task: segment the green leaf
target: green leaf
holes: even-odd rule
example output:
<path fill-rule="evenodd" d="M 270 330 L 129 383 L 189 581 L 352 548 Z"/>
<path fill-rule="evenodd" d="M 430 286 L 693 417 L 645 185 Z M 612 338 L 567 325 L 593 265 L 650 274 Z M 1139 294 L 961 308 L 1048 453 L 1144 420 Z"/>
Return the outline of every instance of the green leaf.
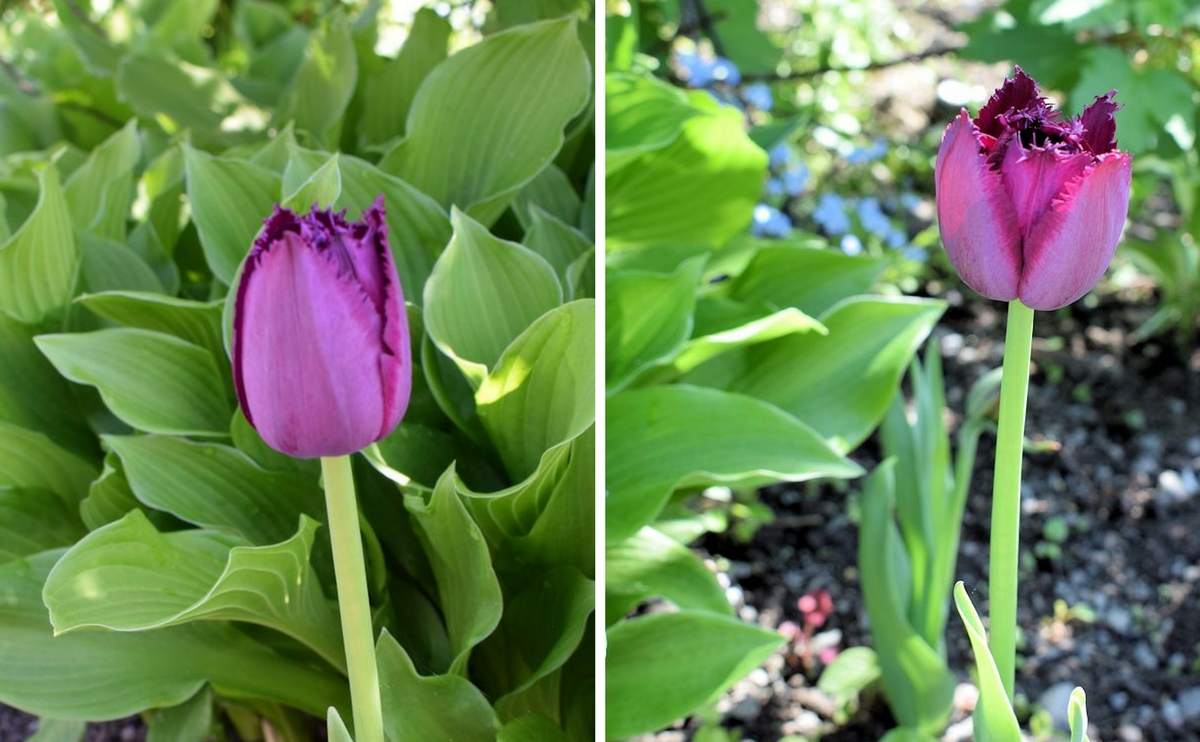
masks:
<path fill-rule="evenodd" d="M 123 57 L 116 74 L 115 82 L 119 96 L 140 115 L 153 120 L 169 119 L 168 131 L 190 129 L 204 133 L 216 131 L 239 97 L 223 78 L 213 70 L 184 64 L 170 56 L 163 50 L 141 50 Z"/>
<path fill-rule="evenodd" d="M 315 483 L 293 472 L 265 471 L 236 449 L 216 444 L 196 443 L 175 437 L 151 435 L 147 436 L 105 436 L 104 441 L 120 458 L 129 484 L 139 501 L 152 508 L 168 512 L 183 520 L 199 526 L 234 533 L 255 544 L 266 545 L 283 541 L 295 534 L 295 525 L 302 513 L 316 519 L 324 516 L 323 498 Z"/>
<path fill-rule="evenodd" d="M 743 395 L 684 385 L 671 385 L 625 391 L 610 398 L 607 405 L 606 497 L 607 539 L 610 545 L 632 535 L 658 515 L 674 488 L 719 482 L 742 487 L 777 481 L 803 481 L 817 477 L 849 478 L 859 476 L 863 470 L 841 456 L 809 427 L 770 404 Z"/>
<path fill-rule="evenodd" d="M 491 558 L 484 538 L 456 493 L 454 468 L 450 468 L 440 479 L 427 501 L 419 494 L 404 494 L 404 507 L 411 513 L 424 549 L 430 560 L 436 580 L 439 603 L 444 617 L 454 659 L 449 671 L 453 674 L 465 676 L 471 649 L 494 631 L 500 620 L 502 601 L 500 586 L 492 567 Z"/>
<path fill-rule="evenodd" d="M 54 368 L 38 350 L 33 339 L 37 331 L 0 313 L 0 394 L 0 420 L 43 433 L 53 440 L 75 452 L 88 455 L 96 450 L 96 441 L 74 399 L 69 383 L 56 373 Z"/>
<path fill-rule="evenodd" d="M 594 249 L 593 243 L 579 231 L 535 205 L 531 207 L 531 225 L 524 237 L 523 244 L 546 260 L 554 269 L 562 286 L 573 287 L 577 282 L 571 280 L 572 266 Z M 568 295 L 568 298 L 581 298 Z"/>
<path fill-rule="evenodd" d="M 523 246 L 496 238 L 483 226 L 455 208 L 450 215 L 455 235 L 438 261 L 424 289 L 424 317 L 427 332 L 441 351 L 456 361 L 474 388 L 478 388 L 488 370 L 496 364 L 511 342 L 538 318 L 562 302 L 562 290 L 549 263 Z"/>
<path fill-rule="evenodd" d="M 534 224 L 534 206 L 569 226 L 580 222 L 582 206 L 581 200 L 566 174 L 552 163 L 544 169 L 520 191 L 513 205 L 513 211 L 522 227 L 528 232 Z"/>
<path fill-rule="evenodd" d="M 62 306 L 70 299 L 79 257 L 67 202 L 62 191 L 57 170 L 51 165 L 37 173 L 39 193 L 36 205 L 22 226 L 0 245 L 0 309 L 23 323 L 39 323 L 52 311 Z"/>
<path fill-rule="evenodd" d="M 114 455 L 110 454 L 104 458 L 104 467 L 99 477 L 94 480 L 88 489 L 88 494 L 79 504 L 79 513 L 88 530 L 95 530 L 106 524 L 119 520 L 132 510 L 142 507 L 133 493 L 120 468 L 120 462 Z M 159 511 L 149 511 L 154 514 Z"/>
<path fill-rule="evenodd" d="M 953 708 L 953 694 L 956 678 L 936 649 L 930 646 L 910 623 L 906 609 L 909 598 L 907 591 L 893 576 L 894 555 L 902 546 L 894 521 L 895 459 L 889 459 L 879 466 L 868 480 L 862 499 L 862 520 L 858 556 L 864 601 L 871 620 L 871 629 L 889 705 L 901 725 L 932 734 L 942 731 Z"/>
<path fill-rule="evenodd" d="M 82 234 L 79 239 L 81 250 L 81 269 L 82 285 L 86 291 L 96 292 L 123 290 L 163 293 L 164 286 L 156 273 L 135 251 L 125 244 L 90 234 Z"/>
<path fill-rule="evenodd" d="M 177 705 L 194 696 L 206 682 L 227 697 L 257 698 L 280 702 L 316 715 L 331 707 L 350 708 L 345 680 L 304 660 L 288 659 L 222 622 L 199 622 L 147 632 L 82 631 L 54 637 L 41 597 L 43 584 L 61 553 L 53 550 L 0 566 L 0 624 L 5 627 L 0 637 L 0 701 L 38 715 L 77 720 L 119 719 L 149 708 Z M 102 684 L 105 693 L 94 692 Z"/>
<path fill-rule="evenodd" d="M 73 172 L 65 185 L 65 193 L 76 230 L 119 241 L 123 240 L 132 196 L 133 177 L 132 172 L 140 157 L 141 149 L 138 139 L 137 120 L 133 120 L 94 150 L 85 163 Z"/>
<path fill-rule="evenodd" d="M 327 733 L 330 742 L 354 742 L 345 724 L 336 708 L 330 707 L 327 716 Z"/>
<path fill-rule="evenodd" d="M 419 675 L 404 648 L 385 630 L 380 637 L 376 650 L 378 664 L 385 733 L 390 742 L 427 742 L 433 740 L 454 740 L 458 742 L 494 742 L 498 723 L 487 698 L 465 678 L 454 674 L 427 677 Z"/>
<path fill-rule="evenodd" d="M 1086 695 L 1082 687 L 1075 687 L 1071 693 L 1068 706 L 1068 717 L 1071 736 L 1071 742 L 1091 742 L 1087 733 L 1088 725 L 1088 719 L 1086 707 Z"/>
<path fill-rule="evenodd" d="M 232 412 L 221 376 L 211 353 L 203 348 L 165 334 L 140 329 L 118 328 L 93 332 L 38 336 L 34 341 L 60 373 L 72 381 L 97 387 L 107 406 L 119 419 L 140 430 L 150 432 L 193 435 L 226 436 Z"/>
<path fill-rule="evenodd" d="M 623 155 L 666 147 L 679 136 L 684 124 L 702 113 L 691 105 L 685 92 L 651 76 L 620 72 L 607 74 L 605 81 L 606 111 L 605 149 L 608 156 Z"/>
<path fill-rule="evenodd" d="M 817 687 L 844 704 L 857 697 L 866 688 L 879 680 L 881 673 L 878 657 L 872 648 L 860 646 L 846 648 L 838 653 L 835 659 L 821 673 Z"/>
<path fill-rule="evenodd" d="M 785 640 L 782 635 L 727 616 L 697 611 L 683 611 L 675 613 L 660 613 L 622 622 L 607 631 L 606 718 L 605 733 L 608 739 L 622 739 L 653 731 L 709 702 L 760 663 Z"/>
<path fill-rule="evenodd" d="M 644 527 L 633 536 L 608 546 L 605 555 L 606 605 L 606 623 L 611 626 L 647 597 L 660 597 L 683 609 L 692 609 L 732 615 L 733 611 L 723 590 L 712 573 L 692 550 L 650 527 Z"/>
<path fill-rule="evenodd" d="M 501 679 L 497 684 L 510 695 L 522 692 L 564 665 L 578 647 L 583 638 L 595 606 L 595 584 L 573 567 L 559 567 L 539 576 L 506 602 L 503 617 L 497 631 L 479 648 L 477 665 L 486 667 Z"/>
<path fill-rule="evenodd" d="M 974 714 L 976 739 L 980 742 L 1019 742 L 1023 738 L 1020 728 L 1005 691 L 997 668 L 988 646 L 985 629 L 966 591 L 962 581 L 958 581 L 954 588 L 955 605 L 965 625 L 975 657 L 980 695 Z"/>
<path fill-rule="evenodd" d="M 36 733 L 28 738 L 28 742 L 83 742 L 87 731 L 87 723 L 80 720 L 67 720 L 44 717 L 39 719 Z"/>
<path fill-rule="evenodd" d="M 595 485 L 596 481 L 595 428 L 594 424 L 570 443 L 569 460 L 546 500 L 544 507 L 527 534 L 513 537 L 510 541 L 512 552 L 516 559 L 525 564 L 568 565 L 574 566 L 590 579 L 595 579 Z"/>
<path fill-rule="evenodd" d="M 225 361 L 225 352 L 220 329 L 221 301 L 201 302 L 154 293 L 131 291 L 112 291 L 81 296 L 77 301 L 95 314 L 124 326 L 168 334 L 208 350 L 219 363 Z"/>
<path fill-rule="evenodd" d="M 263 224 L 280 198 L 280 177 L 272 171 L 246 160 L 219 158 L 186 146 L 184 150 L 187 173 L 187 191 L 193 222 L 196 226 L 208 265 L 220 280 L 229 285 Z"/>
<path fill-rule="evenodd" d="M 450 23 L 430 8 L 421 8 L 415 13 L 409 34 L 396 57 L 368 79 L 363 97 L 364 105 L 358 128 L 360 141 L 366 146 L 381 145 L 404 135 L 407 118 L 413 101 L 421 84 L 431 71 L 447 57 L 447 47 L 451 30 Z"/>
<path fill-rule="evenodd" d="M 358 74 L 357 59 L 348 24 L 341 10 L 335 10 L 330 18 L 317 32 L 310 34 L 303 62 L 297 71 L 286 100 L 282 105 L 286 117 L 294 119 L 298 129 L 308 131 L 318 144 L 332 147 L 338 140 L 343 115 L 353 95 Z"/>
<path fill-rule="evenodd" d="M 519 481 L 535 471 L 547 451 L 575 438 L 595 421 L 595 300 L 580 300 L 557 307 L 538 318 L 508 347 L 478 390 L 476 400 L 479 417 L 513 481 Z"/>
<path fill-rule="evenodd" d="M 97 474 L 97 467 L 90 462 L 60 447 L 43 434 L 0 421 L 0 461 L 6 462 L 0 469 L 0 487 L 23 489 L 43 489 L 53 491 L 69 509 L 74 509 L 87 491 L 90 483 Z"/>
<path fill-rule="evenodd" d="M 831 439 L 839 451 L 850 451 L 857 447 L 879 423 L 891 402 L 904 371 L 915 352 L 946 307 L 942 302 L 919 299 L 860 297 L 840 303 L 820 318 L 828 330 L 828 335 L 813 333 L 794 334 L 766 343 L 750 346 L 745 350 L 740 371 L 728 385 L 730 390 L 772 403 L 806 423 L 824 437 Z"/>
<path fill-rule="evenodd" d="M 497 21 L 503 29 L 551 18 L 556 18 L 586 10 L 589 6 L 582 0 L 498 0 L 494 5 L 494 12 Z"/>
<path fill-rule="evenodd" d="M 728 292 L 730 298 L 749 305 L 767 304 L 776 308 L 794 307 L 816 318 L 842 300 L 870 290 L 886 266 L 885 261 L 863 256 L 851 256 L 825 249 L 793 246 L 768 246 L 757 250 L 747 267 L 732 282 Z"/>
<path fill-rule="evenodd" d="M 612 271 L 606 281 L 605 362 L 606 385 L 609 395 L 623 388 L 645 369 L 677 355 L 692 332 L 696 293 L 704 263 L 703 259 L 694 259 L 683 263 L 671 275 L 632 270 Z"/>
<path fill-rule="evenodd" d="M 127 632 L 153 630 L 197 620 L 250 622 L 277 630 L 308 646 L 338 670 L 345 670 L 339 617 L 326 601 L 308 558 L 318 524 L 302 516 L 299 530 L 291 539 L 275 545 L 256 547 L 228 534 L 197 529 L 160 534 L 140 510 L 134 510 L 120 520 L 93 531 L 68 550 L 47 577 L 43 595 L 56 635 L 84 628 L 99 628 Z"/>
<path fill-rule="evenodd" d="M 520 717 L 505 725 L 500 731 L 495 742 L 570 742 L 565 732 L 549 718 L 541 714 L 531 713 Z"/>
<path fill-rule="evenodd" d="M 1110 46 L 1097 46 L 1085 50 L 1082 55 L 1079 79 L 1069 95 L 1069 107 L 1077 112 L 1093 102 L 1095 96 L 1112 89 L 1120 91 L 1117 99 L 1121 106 L 1116 115 L 1121 147 L 1136 154 L 1151 152 L 1161 145 L 1168 135 L 1181 150 L 1190 150 L 1195 142 L 1195 107 L 1196 89 L 1193 81 L 1172 67 L 1135 66 L 1120 49 Z"/>
<path fill-rule="evenodd" d="M 283 175 L 283 207 L 299 213 L 307 212 L 314 207 L 329 209 L 341 194 L 341 175 L 338 162 L 340 156 L 335 152 L 300 183 L 294 187 L 288 182 L 292 172 L 291 162 Z"/>
<path fill-rule="evenodd" d="M 393 254 L 405 297 L 410 303 L 419 303 L 422 299 L 423 288 L 439 256 L 451 238 L 452 228 L 448 216 L 434 200 L 405 182 L 387 174 L 365 161 L 351 157 L 341 157 L 342 194 L 335 207 L 348 209 L 352 217 L 371 204 L 377 194 L 383 194 L 385 199 L 389 246 Z"/>
<path fill-rule="evenodd" d="M 44 489 L 16 489 L 0 486 L 0 564 L 51 549 L 70 546 L 84 534 L 78 513 L 52 492 Z"/>
<path fill-rule="evenodd" d="M 436 67 L 424 80 L 411 105 L 405 139 L 384 157 L 380 168 L 404 179 L 448 207 L 453 203 L 483 225 L 491 225 L 524 187 L 552 160 L 564 142 L 563 129 L 584 108 L 589 98 L 589 73 L 587 57 L 577 38 L 575 18 L 519 26 L 486 38 L 480 43 L 462 50 Z"/>
<path fill-rule="evenodd" d="M 741 111 L 692 97 L 692 104 L 707 114 L 686 121 L 680 134 L 670 145 L 631 156 L 609 158 L 605 215 L 609 254 L 629 249 L 671 244 L 716 249 L 747 228 L 762 187 L 768 156 L 745 136 Z"/>
<path fill-rule="evenodd" d="M 210 690 L 206 688 L 197 693 L 190 699 L 179 705 L 154 711 L 147 721 L 149 729 L 145 742 L 205 742 L 209 737 L 212 725 L 213 698 Z"/>

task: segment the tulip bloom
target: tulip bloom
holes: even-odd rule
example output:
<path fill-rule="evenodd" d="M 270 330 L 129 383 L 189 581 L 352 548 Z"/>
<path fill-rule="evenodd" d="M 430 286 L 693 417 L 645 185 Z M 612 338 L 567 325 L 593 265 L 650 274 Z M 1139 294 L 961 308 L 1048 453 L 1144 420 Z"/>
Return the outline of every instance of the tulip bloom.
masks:
<path fill-rule="evenodd" d="M 1036 82 L 1018 67 L 973 120 L 964 108 L 944 133 L 936 161 L 936 202 L 941 233 L 948 256 L 964 282 L 988 299 L 1007 301 L 1018 299 L 1031 309 L 1050 310 L 1071 304 L 1089 291 L 1102 276 L 1112 258 L 1126 218 L 1131 180 L 1131 154 L 1116 150 L 1115 91 L 1097 97 L 1079 118 L 1062 118 L 1041 95 Z"/>
<path fill-rule="evenodd" d="M 302 217 L 279 206 L 266 221 L 244 265 L 233 312 L 232 367 L 237 395 L 248 421 L 273 448 L 299 458 L 328 457 L 352 453 L 388 435 L 397 426 L 407 406 L 411 390 L 411 350 L 402 290 L 388 245 L 382 195 L 357 222 L 347 223 L 343 213 L 315 209 Z"/>

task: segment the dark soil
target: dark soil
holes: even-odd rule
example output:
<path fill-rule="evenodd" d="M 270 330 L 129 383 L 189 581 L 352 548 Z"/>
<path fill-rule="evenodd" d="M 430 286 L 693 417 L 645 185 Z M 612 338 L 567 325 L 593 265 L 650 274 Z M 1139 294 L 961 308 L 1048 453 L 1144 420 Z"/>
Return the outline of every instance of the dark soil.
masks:
<path fill-rule="evenodd" d="M 1061 311 L 1037 314 L 1026 436 L 1038 445 L 1026 453 L 1023 479 L 1019 624 L 1026 637 L 1016 676 L 1023 723 L 1039 708 L 1039 727 L 1053 718 L 1064 724 L 1067 695 L 1075 684 L 1086 688 L 1093 742 L 1200 740 L 1200 465 L 1200 354 L 1181 359 L 1167 344 L 1133 342 L 1131 332 L 1150 315 L 1150 305 L 1115 296 L 1089 308 L 1086 301 Z M 714 562 L 741 617 L 774 628 L 784 621 L 803 623 L 796 601 L 811 590 L 826 589 L 833 597 L 833 611 L 813 641 L 840 648 L 871 644 L 856 571 L 857 528 L 848 514 L 861 480 L 841 489 L 826 485 L 783 485 L 762 490 L 759 497 L 776 513 L 776 521 L 759 529 L 748 544 L 726 534 L 707 536 L 697 547 Z M 868 693 L 848 718 L 839 718 L 832 700 L 814 686 L 823 666 L 816 660 L 806 670 L 795 645 L 788 645 L 738 685 L 719 704 L 726 726 L 741 729 L 744 739 L 771 742 L 794 734 L 827 742 L 874 742 L 891 727 L 891 714 L 880 696 Z M 952 440 L 969 385 L 1003 360 L 1004 306 L 950 293 L 951 306 L 934 334 L 943 353 Z M 957 572 L 982 615 L 987 616 L 987 563 L 994 438 L 986 433 L 980 444 L 965 517 Z M 974 664 L 964 629 L 952 611 L 947 632 L 949 660 L 961 678 L 954 721 L 964 719 L 975 700 L 966 669 Z M 853 455 L 868 470 L 879 460 L 875 443 L 869 442 Z M 1068 536 L 1056 552 L 1046 524 L 1066 525 Z M 946 739 L 969 739 L 969 720 L 952 727 Z M 695 720 L 657 739 L 686 739 Z"/>
<path fill-rule="evenodd" d="M 146 735 L 146 729 L 140 717 L 135 716 L 125 719 L 88 725 L 84 742 L 144 742 Z M 38 718 L 0 704 L 0 742 L 23 742 L 33 736 L 38 730 Z"/>

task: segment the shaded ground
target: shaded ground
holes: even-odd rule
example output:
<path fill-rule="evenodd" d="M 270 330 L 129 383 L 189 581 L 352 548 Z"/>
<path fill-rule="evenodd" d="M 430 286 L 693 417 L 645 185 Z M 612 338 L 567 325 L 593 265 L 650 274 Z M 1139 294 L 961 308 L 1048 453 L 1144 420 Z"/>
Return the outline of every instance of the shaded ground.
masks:
<path fill-rule="evenodd" d="M 145 742 L 146 730 L 139 716 L 126 719 L 89 725 L 83 742 Z M 38 720 L 34 717 L 0 704 L 0 742 L 23 742 L 33 736 L 38 731 Z"/>
<path fill-rule="evenodd" d="M 1037 317 L 1027 433 L 1040 449 L 1025 456 L 1019 622 L 1026 637 L 1017 677 L 1018 691 L 1030 701 L 1023 713 L 1047 706 L 1035 724 L 1065 714 L 1067 696 L 1075 683 L 1086 688 L 1094 742 L 1200 739 L 1200 530 L 1200 355 L 1182 360 L 1157 343 L 1135 345 L 1129 335 L 1151 309 L 1112 299 L 1091 310 L 1082 305 Z M 709 537 L 698 546 L 723 568 L 721 577 L 742 617 L 775 628 L 783 621 L 802 622 L 797 599 L 815 589 L 829 590 L 834 608 L 817 643 L 841 648 L 871 644 L 855 566 L 858 531 L 848 514 L 857 482 L 845 493 L 828 486 L 777 486 L 761 493 L 778 517 L 745 545 L 726 535 Z M 745 739 L 767 742 L 798 734 L 830 741 L 874 741 L 889 727 L 890 714 L 880 698 L 867 695 L 849 719 L 838 719 L 833 701 L 814 687 L 821 664 L 806 672 L 794 651 L 784 648 L 721 701 L 726 726 L 743 728 Z M 1003 305 L 976 300 L 966 305 L 952 292 L 953 305 L 935 332 L 945 359 L 948 409 L 960 412 L 969 384 L 1002 361 Z M 957 576 L 965 582 L 980 612 L 986 616 L 988 527 L 994 438 L 986 434 L 980 444 L 964 525 Z M 947 627 L 951 664 L 965 682 L 972 660 L 966 635 L 955 614 Z M 878 460 L 870 442 L 854 455 L 868 469 Z M 973 705 L 969 686 L 960 686 L 962 707 Z M 966 724 L 960 724 L 947 738 L 962 740 Z M 678 731 L 657 735 L 660 740 L 687 738 Z M 1066 540 L 1057 545 L 1055 532 L 1065 526 Z"/>

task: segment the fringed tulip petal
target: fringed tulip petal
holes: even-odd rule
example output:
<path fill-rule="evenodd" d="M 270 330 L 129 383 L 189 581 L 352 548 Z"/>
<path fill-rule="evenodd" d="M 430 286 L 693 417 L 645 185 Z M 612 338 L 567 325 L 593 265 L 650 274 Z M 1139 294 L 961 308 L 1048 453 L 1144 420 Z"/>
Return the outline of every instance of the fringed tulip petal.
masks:
<path fill-rule="evenodd" d="M 234 310 L 233 366 L 236 391 L 247 418 L 269 445 L 289 455 L 304 458 L 350 454 L 391 433 L 406 409 L 411 390 L 411 351 L 401 289 L 387 242 L 381 202 L 377 201 L 359 223 L 347 224 L 342 214 L 318 211 L 301 217 L 280 208 L 269 218 L 244 267 Z"/>
<path fill-rule="evenodd" d="M 1046 214 L 1034 226 L 1029 238 L 1019 296 L 1024 305 L 1041 310 L 1056 309 L 1074 302 L 1088 292 L 1103 275 L 1112 258 L 1126 219 L 1131 181 L 1131 156 L 1126 153 L 1104 155 L 1091 170 L 1068 185 Z"/>
<path fill-rule="evenodd" d="M 1018 228 L 1021 234 L 1028 235 L 1033 225 L 1051 206 L 1053 200 L 1063 189 L 1069 181 L 1080 176 L 1094 160 L 1090 153 L 1082 152 L 1067 154 L 1054 149 L 1026 148 L 1018 139 L 1007 148 L 1001 169 L 1002 177 L 1009 197 L 1016 210 Z"/>
<path fill-rule="evenodd" d="M 973 289 L 988 298 L 1006 301 L 1016 298 L 1021 268 L 1020 238 L 1015 211 L 998 173 L 989 169 L 974 132 L 973 124 L 965 110 L 948 127 L 939 150 L 936 166 L 936 204 L 943 241 L 949 258 L 962 279 Z"/>

